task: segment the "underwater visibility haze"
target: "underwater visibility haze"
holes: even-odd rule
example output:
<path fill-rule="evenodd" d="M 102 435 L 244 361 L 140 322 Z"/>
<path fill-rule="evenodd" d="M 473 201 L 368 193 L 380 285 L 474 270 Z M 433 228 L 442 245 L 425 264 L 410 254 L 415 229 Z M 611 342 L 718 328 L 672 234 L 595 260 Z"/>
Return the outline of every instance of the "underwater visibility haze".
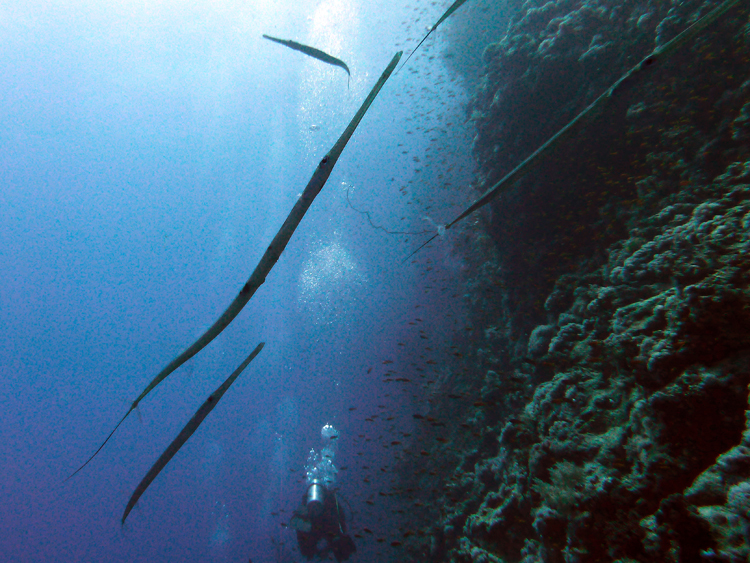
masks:
<path fill-rule="evenodd" d="M 412 0 L 407 2 L 319 0 L 57 2 L 0 0 L 0 300 L 3 330 L 0 339 L 0 561 L 58 561 L 443 562 L 461 563 L 738 562 L 750 559 L 750 434 L 746 429 L 750 364 L 750 6 L 746 0 Z"/>

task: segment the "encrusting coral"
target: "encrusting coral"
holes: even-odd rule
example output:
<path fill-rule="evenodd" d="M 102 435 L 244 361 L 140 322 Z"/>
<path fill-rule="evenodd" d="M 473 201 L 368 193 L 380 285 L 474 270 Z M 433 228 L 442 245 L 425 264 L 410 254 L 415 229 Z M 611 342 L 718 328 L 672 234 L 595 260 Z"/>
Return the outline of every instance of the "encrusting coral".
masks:
<path fill-rule="evenodd" d="M 596 562 L 746 561 L 750 550 L 750 440 L 748 392 L 750 381 L 750 157 L 748 116 L 750 43 L 748 6 L 740 3 L 660 71 L 658 84 L 634 88 L 611 109 L 611 118 L 598 129 L 588 128 L 487 208 L 478 225 L 464 229 L 455 248 L 468 270 L 467 297 L 477 335 L 472 350 L 447 386 L 473 393 L 472 401 L 435 400 L 431 416 L 454 420 L 450 445 L 463 445 L 460 455 L 442 445 L 430 458 L 435 475 L 421 474 L 416 482 L 437 509 L 424 511 L 425 528 L 405 547 L 413 561 Z M 474 151 L 480 165 L 479 186 L 490 186 L 656 44 L 661 46 L 720 2 L 626 2 L 527 1 L 513 19 L 506 37 L 485 51 L 485 77 L 469 109 L 477 128 Z"/>

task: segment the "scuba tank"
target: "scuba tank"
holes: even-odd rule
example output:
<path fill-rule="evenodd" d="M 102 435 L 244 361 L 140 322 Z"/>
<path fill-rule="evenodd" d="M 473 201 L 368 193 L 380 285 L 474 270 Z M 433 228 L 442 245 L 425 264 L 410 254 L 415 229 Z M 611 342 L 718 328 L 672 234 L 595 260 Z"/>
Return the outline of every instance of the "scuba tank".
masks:
<path fill-rule="evenodd" d="M 306 497 L 306 504 L 308 513 L 311 517 L 315 517 L 322 513 L 325 497 L 325 488 L 319 479 L 313 479 L 308 487 Z"/>

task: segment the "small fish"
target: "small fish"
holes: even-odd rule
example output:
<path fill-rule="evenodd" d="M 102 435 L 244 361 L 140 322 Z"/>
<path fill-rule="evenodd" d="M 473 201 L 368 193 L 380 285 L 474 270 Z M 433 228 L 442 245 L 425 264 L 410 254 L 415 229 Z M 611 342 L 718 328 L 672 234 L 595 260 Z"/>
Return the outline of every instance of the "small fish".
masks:
<path fill-rule="evenodd" d="M 443 14 L 440 18 L 434 25 L 430 27 L 427 33 L 420 42 L 417 46 L 407 58 L 402 67 L 406 65 L 409 60 L 429 36 L 441 23 L 451 15 L 462 5 L 467 1 L 465 0 L 456 0 Z"/>
<path fill-rule="evenodd" d="M 604 92 L 538 148 L 450 222 L 442 226 L 443 232 L 438 231 L 401 262 L 406 262 L 433 240 L 478 209 L 484 206 L 504 191 L 510 188 L 516 181 L 538 165 L 542 157 L 578 131 L 584 125 L 603 113 L 604 109 L 614 100 L 620 97 L 614 95 L 633 82 L 633 78 L 649 69 L 658 68 L 662 62 L 733 7 L 741 2 L 741 0 L 725 0 L 725 1 L 664 44 L 658 47 L 649 55 L 629 70 Z M 403 68 L 414 53 L 435 28 L 465 2 L 465 0 L 457 0 L 443 15 L 404 62 Z"/>

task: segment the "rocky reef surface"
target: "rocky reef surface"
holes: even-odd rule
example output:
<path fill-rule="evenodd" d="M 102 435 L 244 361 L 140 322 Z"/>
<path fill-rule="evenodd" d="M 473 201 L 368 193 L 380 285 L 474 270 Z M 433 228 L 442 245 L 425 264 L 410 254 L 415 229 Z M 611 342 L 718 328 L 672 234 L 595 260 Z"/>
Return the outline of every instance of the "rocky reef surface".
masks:
<path fill-rule="evenodd" d="M 477 339 L 455 366 L 446 366 L 441 392 L 434 394 L 426 421 L 443 421 L 425 427 L 418 440 L 425 444 L 439 435 L 425 468 L 415 474 L 404 467 L 405 484 L 421 494 L 414 513 L 424 526 L 404 543 L 404 560 L 467 562 L 737 562 L 750 560 L 750 232 L 750 6 L 740 3 L 628 91 L 613 107 L 570 140 L 463 229 L 455 250 L 470 271 L 466 294 Z M 469 110 L 476 127 L 474 154 L 479 164 L 478 190 L 491 186 L 635 64 L 720 3 L 715 1 L 529 0 L 519 6 L 506 35 L 485 49 L 483 75 Z"/>

